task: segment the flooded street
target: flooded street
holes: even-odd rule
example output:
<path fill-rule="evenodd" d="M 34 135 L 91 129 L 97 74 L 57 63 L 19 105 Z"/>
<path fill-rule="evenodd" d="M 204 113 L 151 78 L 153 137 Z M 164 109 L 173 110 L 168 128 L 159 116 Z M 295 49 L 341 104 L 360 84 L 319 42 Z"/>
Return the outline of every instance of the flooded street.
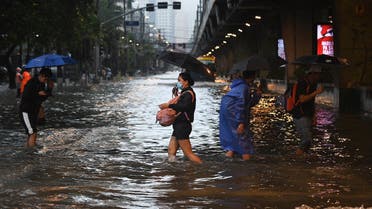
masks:
<path fill-rule="evenodd" d="M 275 107 L 274 95 L 265 95 L 258 107 L 253 109 L 252 128 L 255 134 L 256 157 L 247 163 L 237 159 L 226 159 L 219 145 L 218 116 L 219 103 L 226 83 L 196 82 L 194 89 L 196 93 L 197 103 L 191 141 L 194 150 L 205 163 L 201 165 L 195 165 L 183 157 L 181 151 L 178 152 L 177 161 L 172 163 L 167 162 L 167 147 L 172 129 L 155 124 L 155 115 L 158 109 L 157 105 L 170 99 L 172 86 L 176 83 L 178 72 L 169 72 L 165 74 L 134 78 L 130 80 L 116 83 L 109 82 L 87 88 L 70 87 L 57 91 L 45 104 L 47 119 L 46 125 L 40 127 L 38 142 L 42 147 L 35 150 L 24 149 L 25 135 L 14 109 L 14 104 L 2 101 L 0 109 L 0 208 L 266 208 L 293 208 L 305 205 L 315 208 L 334 207 L 372 207 L 372 137 L 371 120 L 358 115 L 342 115 L 327 107 L 320 106 L 317 110 L 317 125 L 314 131 L 314 144 L 310 156 L 298 158 L 293 154 L 298 143 L 290 116 Z"/>

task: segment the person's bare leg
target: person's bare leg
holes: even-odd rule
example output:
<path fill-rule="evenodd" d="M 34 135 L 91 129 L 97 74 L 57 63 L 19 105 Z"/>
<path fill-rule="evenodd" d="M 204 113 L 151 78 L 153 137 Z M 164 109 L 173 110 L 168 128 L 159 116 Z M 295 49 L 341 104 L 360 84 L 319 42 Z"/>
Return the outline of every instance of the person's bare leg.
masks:
<path fill-rule="evenodd" d="M 185 156 L 187 156 L 190 161 L 200 164 L 202 163 L 202 160 L 196 155 L 192 152 L 191 144 L 189 139 L 184 139 L 186 140 L 178 140 L 178 143 L 182 150 Z"/>
<path fill-rule="evenodd" d="M 36 133 L 32 133 L 34 134 L 29 135 L 29 137 L 28 137 L 26 146 L 29 147 L 34 147 L 36 144 L 36 137 L 37 137 Z"/>
<path fill-rule="evenodd" d="M 250 154 L 244 154 L 243 153 L 242 158 L 244 161 L 250 160 L 251 156 Z"/>
<path fill-rule="evenodd" d="M 233 158 L 234 152 L 230 150 L 228 150 L 225 154 L 226 157 Z"/>
<path fill-rule="evenodd" d="M 177 150 L 179 149 L 179 145 L 175 137 L 173 136 L 172 136 L 169 143 L 168 148 L 168 161 L 170 162 L 174 162 L 176 157 Z"/>
<path fill-rule="evenodd" d="M 301 156 L 305 153 L 304 152 L 302 149 L 298 148 L 296 150 L 296 154 L 297 156 Z"/>

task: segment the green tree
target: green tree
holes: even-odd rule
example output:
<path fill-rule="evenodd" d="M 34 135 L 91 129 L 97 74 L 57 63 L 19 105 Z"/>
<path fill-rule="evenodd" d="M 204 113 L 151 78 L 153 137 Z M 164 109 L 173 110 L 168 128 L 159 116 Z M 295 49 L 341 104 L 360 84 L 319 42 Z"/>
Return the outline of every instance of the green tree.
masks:
<path fill-rule="evenodd" d="M 26 62 L 30 57 L 32 52 L 34 56 L 36 56 L 53 51 L 60 53 L 64 53 L 71 52 L 79 60 L 90 59 L 83 54 L 84 45 L 96 39 L 99 31 L 99 22 L 97 17 L 95 5 L 93 0 L 3 0 L 0 9 L 0 23 L 2 26 L 0 30 L 1 35 L 0 44 L 2 55 L 1 63 L 8 68 L 9 76 L 9 87 L 14 88 L 15 65 L 19 65 L 23 63 L 23 59 L 18 59 L 17 63 L 11 63 L 11 56 L 17 54 L 22 58 L 23 47 L 26 48 Z"/>

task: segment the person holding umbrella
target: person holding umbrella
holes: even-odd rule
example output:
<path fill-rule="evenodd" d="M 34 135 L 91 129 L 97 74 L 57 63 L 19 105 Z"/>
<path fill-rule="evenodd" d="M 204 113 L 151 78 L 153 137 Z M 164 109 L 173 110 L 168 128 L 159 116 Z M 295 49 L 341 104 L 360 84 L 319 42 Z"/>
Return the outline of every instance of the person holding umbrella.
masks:
<path fill-rule="evenodd" d="M 315 117 L 315 97 L 319 94 L 323 92 L 324 88 L 320 84 L 318 88 L 318 81 L 320 80 L 321 70 L 321 66 L 317 65 L 310 65 L 309 69 L 306 72 L 306 76 L 302 79 L 297 82 L 297 90 L 295 96 L 297 103 L 292 112 L 293 119 L 295 124 L 296 130 L 301 140 L 300 144 L 296 151 L 296 155 L 302 155 L 308 152 L 311 146 L 312 140 L 312 134 L 311 130 L 312 126 L 316 123 Z"/>
<path fill-rule="evenodd" d="M 20 98 L 20 87 L 22 82 L 22 78 L 23 78 L 21 71 L 23 70 L 19 67 L 16 68 L 16 73 L 15 80 L 17 91 L 16 98 Z"/>
<path fill-rule="evenodd" d="M 23 93 L 21 98 L 20 107 L 20 115 L 21 121 L 26 131 L 27 136 L 27 140 L 26 147 L 33 147 L 36 145 L 37 131 L 38 113 L 39 113 L 42 102 L 46 100 L 49 95 L 45 89 L 45 85 L 52 74 L 51 70 L 48 68 L 42 68 L 39 73 L 39 75 L 32 78 L 29 81 L 26 85 Z"/>
<path fill-rule="evenodd" d="M 230 91 L 225 95 L 222 98 L 220 106 L 219 125 L 220 133 L 220 142 L 222 149 L 226 151 L 225 156 L 231 158 L 236 154 L 241 155 L 243 160 L 249 160 L 254 152 L 253 143 L 253 134 L 250 128 L 250 109 L 258 103 L 261 97 L 262 91 L 260 87 L 254 90 L 253 83 L 256 75 L 256 71 L 252 71 L 246 70 L 242 72 L 233 69 L 231 73 L 233 78 Z"/>

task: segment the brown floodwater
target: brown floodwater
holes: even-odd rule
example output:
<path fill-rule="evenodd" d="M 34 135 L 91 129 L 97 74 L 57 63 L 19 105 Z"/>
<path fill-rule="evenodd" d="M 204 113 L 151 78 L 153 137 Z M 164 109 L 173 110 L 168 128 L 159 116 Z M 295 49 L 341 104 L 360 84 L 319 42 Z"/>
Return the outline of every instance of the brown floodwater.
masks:
<path fill-rule="evenodd" d="M 155 115 L 159 104 L 170 99 L 172 88 L 177 80 L 178 72 L 169 72 L 164 74 L 145 77 L 139 77 L 120 82 L 109 82 L 85 88 L 77 87 L 66 87 L 57 91 L 45 104 L 47 116 L 47 123 L 40 127 L 38 142 L 40 147 L 31 150 L 24 148 L 25 135 L 15 111 L 15 104 L 8 92 L 3 92 L 0 110 L 0 208 L 267 208 L 291 208 L 308 206 L 312 208 L 339 207 L 372 207 L 372 158 L 371 154 L 372 136 L 371 119 L 357 114 L 341 114 L 328 106 L 318 106 L 317 111 L 317 125 L 314 129 L 314 144 L 309 155 L 305 157 L 295 157 L 294 151 L 298 143 L 291 117 L 275 105 L 275 94 L 265 94 L 259 105 L 253 109 L 252 128 L 254 133 L 256 154 L 252 160 L 244 162 L 238 158 L 226 159 L 219 145 L 218 113 L 220 100 L 228 83 L 196 82 L 194 88 L 196 93 L 197 105 L 191 140 L 194 151 L 202 158 L 204 164 L 196 165 L 185 159 L 179 150 L 176 162 L 167 162 L 167 147 L 172 129 L 155 124 Z"/>

